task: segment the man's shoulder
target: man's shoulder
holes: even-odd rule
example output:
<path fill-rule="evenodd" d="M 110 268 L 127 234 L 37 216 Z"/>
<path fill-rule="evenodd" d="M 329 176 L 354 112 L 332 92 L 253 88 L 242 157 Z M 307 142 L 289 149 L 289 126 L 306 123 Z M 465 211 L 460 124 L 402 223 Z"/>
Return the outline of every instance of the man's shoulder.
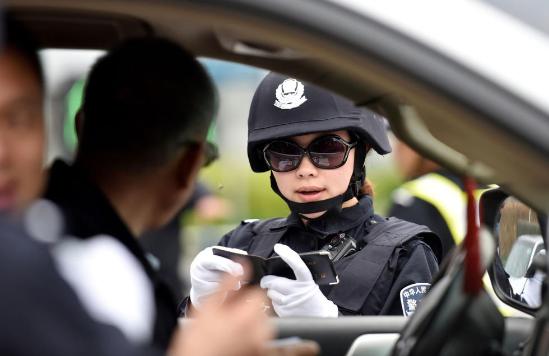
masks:
<path fill-rule="evenodd" d="M 73 288 L 86 308 L 96 318 L 101 321 L 118 326 L 129 339 L 141 342 L 151 339 L 154 319 L 154 293 L 152 283 L 137 257 L 125 246 L 113 236 L 103 234 L 84 240 L 68 238 L 54 247 L 52 251 L 58 270 Z M 126 315 L 134 315 L 131 322 L 127 321 Z M 97 261 L 101 262 L 99 267 Z"/>
<path fill-rule="evenodd" d="M 423 243 L 431 249 L 439 259 L 442 249 L 442 245 L 439 237 L 426 226 L 393 217 L 385 218 L 373 225 L 366 237 L 367 241 L 378 245 L 403 246 L 413 246 L 417 245 L 418 241 Z"/>
<path fill-rule="evenodd" d="M 44 198 L 54 203 L 61 211 L 66 222 L 65 233 L 80 238 L 86 238 L 96 235 L 105 234 L 113 236 L 118 239 L 133 239 L 133 236 L 123 221 L 99 187 L 88 178 L 78 166 L 68 164 L 61 160 L 56 160 L 50 169 L 48 185 L 44 194 Z"/>
<path fill-rule="evenodd" d="M 234 231 L 248 231 L 251 233 L 256 234 L 264 232 L 269 230 L 285 228 L 287 225 L 287 218 L 271 218 L 269 219 L 248 219 L 242 220 L 239 226 L 234 229 Z"/>
<path fill-rule="evenodd" d="M 384 240 L 394 241 L 398 240 L 398 243 L 402 243 L 409 239 L 411 239 L 423 233 L 432 233 L 430 229 L 426 226 L 417 224 L 409 221 L 394 217 L 387 217 L 385 218 L 377 217 L 377 219 L 371 221 L 368 229 L 367 229 L 370 241 L 372 242 L 376 242 Z"/>
<path fill-rule="evenodd" d="M 242 220 L 240 224 L 236 228 L 231 231 L 221 240 L 220 244 L 232 247 L 249 245 L 256 236 L 261 236 L 265 234 L 284 230 L 287 226 L 286 218 L 273 218 L 269 219 L 250 219 Z"/>

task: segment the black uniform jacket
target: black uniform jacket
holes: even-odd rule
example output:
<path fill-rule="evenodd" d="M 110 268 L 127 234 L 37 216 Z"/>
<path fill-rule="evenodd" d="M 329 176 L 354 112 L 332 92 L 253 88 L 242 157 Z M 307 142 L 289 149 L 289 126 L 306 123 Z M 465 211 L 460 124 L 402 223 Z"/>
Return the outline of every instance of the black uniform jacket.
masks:
<path fill-rule="evenodd" d="M 403 315 L 400 293 L 403 288 L 416 283 L 430 283 L 434 274 L 438 271 L 438 261 L 433 250 L 440 253 L 440 242 L 437 236 L 425 227 L 393 218 L 387 219 L 374 214 L 370 197 L 365 196 L 354 206 L 335 213 L 327 214 L 321 218 L 309 221 L 305 227 L 298 215 L 292 213 L 286 219 L 273 219 L 265 221 L 245 222 L 222 238 L 219 245 L 243 249 L 251 254 L 267 257 L 274 255 L 273 247 L 277 243 L 284 243 L 299 253 L 317 250 L 323 247 L 330 235 L 343 232 L 357 240 L 360 250 L 338 261 L 334 265 L 339 277 L 339 285 L 321 287 L 322 292 L 337 305 L 341 314 L 346 315 Z"/>
<path fill-rule="evenodd" d="M 112 236 L 125 246 L 135 257 L 139 261 L 153 285 L 156 308 L 156 317 L 154 329 L 153 342 L 157 347 L 167 348 L 173 331 L 177 324 L 177 301 L 171 289 L 160 278 L 150 263 L 138 242 L 118 215 L 108 200 L 99 188 L 89 180 L 77 166 L 69 166 L 61 161 L 56 161 L 51 168 L 49 181 L 44 197 L 58 205 L 63 213 L 66 220 L 66 234 L 80 238 L 85 239 L 101 234 Z"/>
<path fill-rule="evenodd" d="M 161 355 L 160 351 L 138 349 L 131 345 L 121 332 L 114 327 L 98 323 L 87 313 L 74 292 L 58 273 L 47 247 L 31 239 L 21 228 L 0 220 L 0 283 L 2 287 L 0 310 L 0 355 L 53 356 L 72 356 L 76 355 L 89 356 Z"/>

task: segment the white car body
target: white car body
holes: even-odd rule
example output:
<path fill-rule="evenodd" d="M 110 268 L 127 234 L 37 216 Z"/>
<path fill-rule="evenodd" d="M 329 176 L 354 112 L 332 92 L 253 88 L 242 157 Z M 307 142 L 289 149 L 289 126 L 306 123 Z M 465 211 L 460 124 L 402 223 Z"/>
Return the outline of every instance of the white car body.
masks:
<path fill-rule="evenodd" d="M 538 252 L 545 248 L 542 236 L 540 235 L 522 235 L 518 237 L 513 246 L 505 264 L 505 270 L 509 275 L 509 281 L 515 293 L 521 296 L 528 278 L 524 277 L 535 256 Z"/>

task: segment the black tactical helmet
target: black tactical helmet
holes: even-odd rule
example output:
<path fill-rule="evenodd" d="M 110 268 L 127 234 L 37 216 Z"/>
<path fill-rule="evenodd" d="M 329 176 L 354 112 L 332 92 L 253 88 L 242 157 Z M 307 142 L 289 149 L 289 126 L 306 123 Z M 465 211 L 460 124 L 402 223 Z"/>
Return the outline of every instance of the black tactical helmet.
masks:
<path fill-rule="evenodd" d="M 251 167 L 254 172 L 264 172 L 270 170 L 263 157 L 262 149 L 265 144 L 275 139 L 316 132 L 346 130 L 351 131 L 380 154 L 390 153 L 391 149 L 382 117 L 366 109 L 357 107 L 349 100 L 314 85 L 275 73 L 270 73 L 262 81 L 256 91 L 251 104 L 248 121 L 248 144 L 247 148 L 248 156 Z"/>
<path fill-rule="evenodd" d="M 301 203 L 290 201 L 282 195 L 272 174 L 271 175 L 271 187 L 288 205 L 292 211 L 302 214 L 325 211 L 340 211 L 343 202 L 358 195 L 365 178 L 365 170 L 366 144 L 382 155 L 391 151 L 383 118 L 367 109 L 356 107 L 351 101 L 316 86 L 274 73 L 270 73 L 261 82 L 254 95 L 251 105 L 248 122 L 248 158 L 253 171 L 262 172 L 270 170 L 262 151 L 265 145 L 271 140 L 317 132 L 347 130 L 360 142 L 356 147 L 354 170 L 347 191 L 341 195 L 320 201 Z"/>

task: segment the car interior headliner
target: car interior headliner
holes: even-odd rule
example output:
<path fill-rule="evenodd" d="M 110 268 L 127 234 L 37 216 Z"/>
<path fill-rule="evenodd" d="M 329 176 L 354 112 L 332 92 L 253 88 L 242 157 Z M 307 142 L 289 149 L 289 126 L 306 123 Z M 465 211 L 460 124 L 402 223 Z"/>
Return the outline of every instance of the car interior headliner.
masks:
<path fill-rule="evenodd" d="M 322 85 L 384 114 L 389 120 L 396 135 L 425 155 L 459 173 L 472 175 L 482 182 L 498 184 L 541 211 L 549 212 L 549 151 L 548 130 L 547 114 L 516 100 L 509 100 L 509 94 L 496 88 L 436 56 L 433 52 L 409 43 L 377 25 L 351 16 L 346 23 L 331 23 L 338 15 L 333 4 L 317 5 L 312 13 L 311 1 L 296 2 L 286 1 L 278 2 L 278 8 L 261 1 L 128 1 L 50 0 L 46 3 L 38 0 L 8 0 L 3 3 L 34 32 L 43 48 L 68 48 L 107 49 L 125 38 L 144 35 L 161 35 L 175 40 L 197 55 L 238 62 L 281 72 Z M 432 73 L 413 72 L 410 68 L 419 58 L 416 54 L 431 60 Z M 516 116 L 532 123 L 532 128 L 517 130 Z M 320 18 L 324 20 L 325 33 L 314 22 Z M 387 50 L 391 44 L 401 51 L 398 55 Z M 480 94 L 474 100 L 467 96 L 476 91 Z M 438 84 L 441 78 L 451 82 L 445 86 Z M 282 12 L 279 8 L 295 6 L 291 11 Z M 385 35 L 383 43 L 375 41 Z M 346 43 L 337 33 L 349 39 Z M 460 89 L 453 92 L 451 84 Z"/>

